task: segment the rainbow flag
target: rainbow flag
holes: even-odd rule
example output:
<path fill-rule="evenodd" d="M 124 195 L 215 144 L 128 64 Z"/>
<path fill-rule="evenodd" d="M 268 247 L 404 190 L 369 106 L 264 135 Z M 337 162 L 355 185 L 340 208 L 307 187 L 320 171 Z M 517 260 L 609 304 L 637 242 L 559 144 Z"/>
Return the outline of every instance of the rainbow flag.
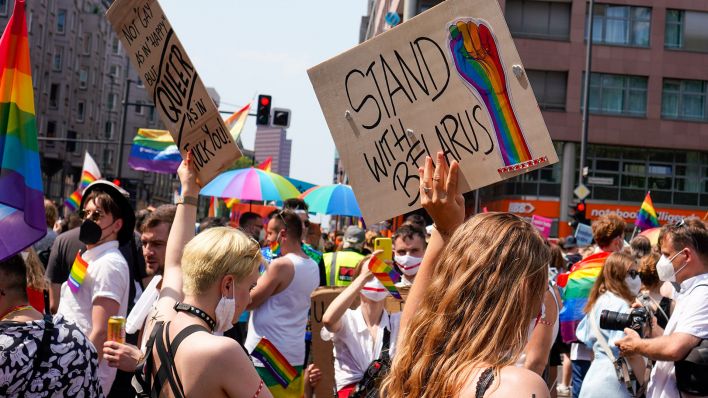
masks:
<path fill-rule="evenodd" d="M 44 208 L 44 199 L 38 147 L 30 57 L 26 21 L 25 2 L 16 0 L 13 13 L 0 40 L 0 261 L 17 253 L 36 242 L 46 234 L 47 230 Z"/>
<path fill-rule="evenodd" d="M 384 286 L 393 297 L 399 300 L 402 299 L 395 285 L 394 281 L 399 279 L 397 272 L 392 267 L 392 266 L 383 261 L 376 256 L 371 256 L 371 257 L 368 263 L 368 267 L 374 275 Z"/>
<path fill-rule="evenodd" d="M 81 256 L 81 252 L 78 251 L 71 269 L 67 284 L 71 291 L 76 294 L 84 281 L 87 272 L 88 264 Z"/>
<path fill-rule="evenodd" d="M 261 361 L 265 367 L 273 376 L 282 387 L 287 388 L 292 381 L 298 376 L 298 372 L 266 337 L 262 337 L 258 344 L 254 348 L 250 355 L 255 358 Z"/>
<path fill-rule="evenodd" d="M 276 241 L 270 243 L 270 252 L 277 256 L 278 255 L 280 254 L 280 244 Z"/>
<path fill-rule="evenodd" d="M 563 341 L 567 343 L 577 341 L 575 331 L 578 325 L 585 315 L 584 308 L 587 303 L 590 292 L 598 275 L 602 272 L 602 268 L 606 259 L 611 253 L 607 252 L 601 252 L 596 254 L 589 256 L 574 266 L 569 273 L 558 275 L 558 285 L 564 287 L 562 299 L 563 299 L 563 307 L 559 313 L 560 330 Z"/>
<path fill-rule="evenodd" d="M 238 142 L 241 133 L 245 124 L 252 102 L 249 103 L 228 117 L 224 121 L 230 130 L 234 142 Z"/>
<path fill-rule="evenodd" d="M 101 174 L 97 164 L 87 151 L 85 153 L 85 157 L 82 172 L 78 189 L 71 194 L 64 204 L 69 210 L 74 211 L 79 208 L 83 191 L 93 182 L 101 178 Z"/>
<path fill-rule="evenodd" d="M 272 156 L 266 158 L 263 162 L 256 166 L 254 166 L 258 169 L 264 170 L 265 171 L 272 172 Z"/>
<path fill-rule="evenodd" d="M 134 170 L 168 174 L 175 174 L 182 159 L 181 155 L 168 130 L 138 129 L 138 134 L 134 137 L 128 163 Z"/>
<path fill-rule="evenodd" d="M 640 209 L 637 213 L 635 224 L 640 230 L 643 230 L 651 228 L 659 227 L 660 225 L 655 208 L 654 208 L 652 200 L 650 196 L 650 192 L 647 193 L 641 205 Z"/>

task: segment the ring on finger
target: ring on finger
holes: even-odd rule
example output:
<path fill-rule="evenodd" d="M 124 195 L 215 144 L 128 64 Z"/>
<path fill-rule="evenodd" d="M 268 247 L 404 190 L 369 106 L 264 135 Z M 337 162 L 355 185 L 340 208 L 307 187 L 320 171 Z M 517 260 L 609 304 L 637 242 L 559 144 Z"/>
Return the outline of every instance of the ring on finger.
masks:
<path fill-rule="evenodd" d="M 432 188 L 424 186 L 423 185 L 423 190 L 426 194 L 430 192 L 432 189 Z"/>
<path fill-rule="evenodd" d="M 433 179 L 431 180 L 435 181 L 439 181 L 442 179 L 439 177 L 433 177 Z"/>

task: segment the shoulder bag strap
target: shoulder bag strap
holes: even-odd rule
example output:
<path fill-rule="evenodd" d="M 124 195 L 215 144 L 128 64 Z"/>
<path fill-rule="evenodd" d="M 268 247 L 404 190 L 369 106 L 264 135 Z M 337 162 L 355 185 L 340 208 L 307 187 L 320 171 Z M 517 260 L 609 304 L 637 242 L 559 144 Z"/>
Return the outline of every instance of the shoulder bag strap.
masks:
<path fill-rule="evenodd" d="M 390 332 L 387 326 L 384 329 L 383 343 L 380 358 L 381 360 L 388 361 L 389 359 L 390 337 Z"/>
<path fill-rule="evenodd" d="M 618 358 L 615 357 L 604 336 L 600 330 L 597 322 L 595 321 L 594 310 L 591 309 L 588 315 L 590 320 L 593 332 L 603 350 L 610 359 L 615 367 L 617 372 L 622 378 L 628 392 L 632 393 L 632 396 L 636 397 L 640 396 L 643 386 L 635 391 L 635 390 L 631 384 L 631 378 L 629 372 L 629 365 L 627 361 L 623 359 L 618 363 Z"/>

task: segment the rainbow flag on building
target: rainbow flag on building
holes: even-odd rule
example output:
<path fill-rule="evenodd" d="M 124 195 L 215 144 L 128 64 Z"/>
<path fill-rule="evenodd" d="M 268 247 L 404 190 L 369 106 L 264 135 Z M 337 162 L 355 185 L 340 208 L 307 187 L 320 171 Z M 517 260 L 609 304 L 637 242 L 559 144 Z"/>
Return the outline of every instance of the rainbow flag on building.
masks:
<path fill-rule="evenodd" d="M 611 253 L 607 252 L 601 252 L 593 255 L 589 256 L 574 266 L 569 273 L 559 275 L 557 281 L 559 286 L 564 287 L 562 299 L 563 299 L 563 307 L 560 312 L 559 316 L 560 326 L 560 331 L 563 341 L 567 343 L 573 342 L 577 340 L 575 333 L 576 328 L 585 315 L 584 308 L 587 303 L 590 292 L 598 276 L 602 272 L 602 268 L 606 259 Z"/>
<path fill-rule="evenodd" d="M 249 103 L 234 113 L 224 120 L 225 123 L 230 130 L 234 142 L 238 142 L 241 133 L 245 124 L 252 102 Z"/>
<path fill-rule="evenodd" d="M 654 208 L 652 200 L 650 196 L 650 192 L 647 193 L 641 205 L 640 209 L 637 213 L 635 224 L 640 230 L 643 230 L 651 228 L 659 227 L 660 225 L 655 208 Z"/>
<path fill-rule="evenodd" d="M 260 360 L 282 387 L 287 388 L 291 382 L 293 382 L 298 375 L 298 372 L 277 349 L 267 338 L 262 337 L 251 353 L 251 356 Z"/>
<path fill-rule="evenodd" d="M 138 129 L 138 134 L 133 138 L 133 143 L 129 157 L 128 163 L 134 170 L 168 174 L 175 174 L 182 159 L 182 157 L 168 130 Z"/>
<path fill-rule="evenodd" d="M 78 189 L 72 193 L 64 203 L 65 206 L 72 211 L 75 211 L 79 208 L 83 191 L 93 182 L 102 178 L 97 164 L 87 151 L 86 151 L 82 172 Z"/>
<path fill-rule="evenodd" d="M 383 261 L 376 256 L 371 256 L 371 257 L 367 265 L 376 278 L 379 280 L 392 296 L 399 300 L 402 299 L 395 285 L 395 281 L 399 279 L 398 275 L 392 266 Z"/>
<path fill-rule="evenodd" d="M 44 207 L 43 187 L 40 166 L 29 47 L 26 22 L 25 1 L 15 0 L 14 11 L 0 39 L 0 261 L 12 256 L 36 242 L 46 234 L 47 228 Z"/>

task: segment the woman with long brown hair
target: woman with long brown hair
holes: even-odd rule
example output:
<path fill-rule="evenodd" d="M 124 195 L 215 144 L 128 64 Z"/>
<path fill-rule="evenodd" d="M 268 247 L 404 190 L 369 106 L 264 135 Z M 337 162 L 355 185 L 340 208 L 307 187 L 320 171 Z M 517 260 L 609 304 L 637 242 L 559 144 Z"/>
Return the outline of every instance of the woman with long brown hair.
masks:
<path fill-rule="evenodd" d="M 605 261 L 601 272 L 598 276 L 592 288 L 584 311 L 586 315 L 577 327 L 576 336 L 589 347 L 593 349 L 594 359 L 584 379 L 580 393 L 580 397 L 597 397 L 601 398 L 610 397 L 631 397 L 624 383 L 620 382 L 616 373 L 614 360 L 619 357 L 619 350 L 614 343 L 626 335 L 622 330 L 609 330 L 600 328 L 601 312 L 607 310 L 622 313 L 627 313 L 639 292 L 641 285 L 636 258 L 632 255 L 621 252 L 614 252 Z M 632 359 L 633 369 L 635 373 L 643 371 L 643 363 Z"/>
<path fill-rule="evenodd" d="M 547 273 L 550 255 L 543 238 L 527 221 L 508 213 L 485 213 L 476 215 L 464 223 L 464 200 L 457 190 L 459 165 L 454 161 L 449 169 L 441 152 L 437 156 L 435 169 L 431 158 L 426 158 L 425 168 L 419 170 L 421 203 L 435 221 L 432 236 L 404 309 L 397 353 L 391 369 L 382 386 L 382 396 L 398 398 L 409 397 L 501 397 L 513 395 L 547 397 L 548 390 L 543 380 L 532 371 L 514 366 L 528 339 L 529 326 L 540 317 L 542 300 L 547 286 Z"/>

